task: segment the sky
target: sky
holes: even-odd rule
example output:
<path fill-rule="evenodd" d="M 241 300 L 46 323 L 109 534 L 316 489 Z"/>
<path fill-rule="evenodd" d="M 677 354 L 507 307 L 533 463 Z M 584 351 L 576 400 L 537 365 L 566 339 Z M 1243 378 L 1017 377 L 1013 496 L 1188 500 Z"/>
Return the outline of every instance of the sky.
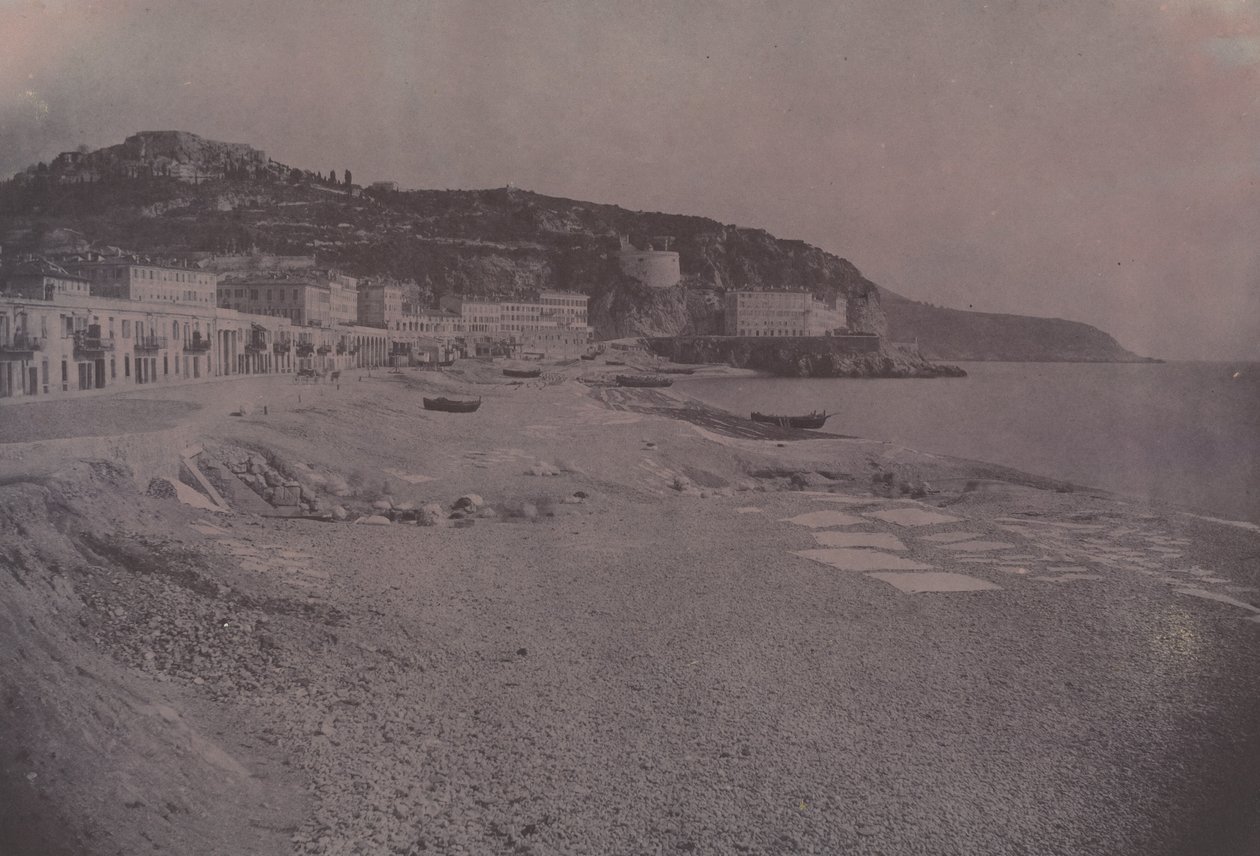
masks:
<path fill-rule="evenodd" d="M 519 187 L 547 194 L 708 217 L 804 240 L 850 259 L 872 280 L 908 297 L 948 306 L 1066 318 L 1096 324 L 1139 353 L 1174 359 L 1260 359 L 1260 0 L 793 0 L 789 2 L 585 0 L 215 0 L 0 0 L 0 176 L 75 147 L 113 145 L 138 130 L 184 129 L 213 139 L 254 144 L 281 162 L 324 171 L 350 169 L 359 183 L 386 178 L 414 188 Z"/>

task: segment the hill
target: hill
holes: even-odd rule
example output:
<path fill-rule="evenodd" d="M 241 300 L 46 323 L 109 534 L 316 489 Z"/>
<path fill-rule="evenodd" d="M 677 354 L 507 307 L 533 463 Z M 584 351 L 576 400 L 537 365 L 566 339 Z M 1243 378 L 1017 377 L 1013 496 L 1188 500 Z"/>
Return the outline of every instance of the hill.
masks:
<path fill-rule="evenodd" d="M 1126 350 L 1110 335 L 1088 324 L 1061 319 L 957 310 L 911 300 L 884 290 L 882 304 L 888 320 L 889 335 L 895 341 L 918 341 L 921 351 L 928 359 L 962 361 L 995 361 L 1146 362 L 1150 360 Z"/>
<path fill-rule="evenodd" d="M 889 295 L 899 321 L 890 329 L 880 291 L 852 262 L 805 243 L 696 216 L 637 211 L 507 188 L 483 190 L 365 190 L 337 176 L 283 165 L 246 144 L 218 143 L 179 130 L 136 133 L 121 144 L 94 151 L 66 152 L 49 163 L 32 166 L 0 186 L 0 238 L 7 254 L 80 248 L 88 243 L 118 246 L 154 255 L 179 255 L 212 268 L 226 255 L 255 251 L 292 255 L 317 254 L 319 261 L 361 276 L 384 275 L 416 282 L 419 296 L 434 299 L 448 292 L 495 297 L 528 296 L 542 289 L 574 290 L 590 296 L 590 320 L 600 338 L 718 333 L 721 329 L 723 291 L 742 288 L 804 290 L 846 309 L 853 331 L 920 339 L 938 357 L 957 359 L 1133 359 L 1105 334 L 1087 327 L 1046 327 L 1018 316 L 987 316 L 926 307 Z M 643 248 L 665 235 L 679 254 L 683 288 L 649 289 L 621 272 L 617 256 L 619 234 Z M 971 357 L 978 344 L 988 357 Z"/>

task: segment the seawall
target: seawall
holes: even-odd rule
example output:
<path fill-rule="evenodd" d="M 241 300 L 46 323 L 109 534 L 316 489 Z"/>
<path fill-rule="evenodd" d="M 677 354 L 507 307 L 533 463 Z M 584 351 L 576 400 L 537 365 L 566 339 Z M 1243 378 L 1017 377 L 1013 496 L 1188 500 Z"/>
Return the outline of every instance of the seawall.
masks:
<path fill-rule="evenodd" d="M 651 352 L 679 363 L 723 363 L 739 368 L 748 368 L 788 377 L 913 377 L 917 378 L 965 376 L 965 372 L 956 366 L 932 364 L 917 354 L 885 346 L 881 337 L 870 335 L 849 336 L 777 337 L 682 336 L 649 338 L 645 340 Z"/>

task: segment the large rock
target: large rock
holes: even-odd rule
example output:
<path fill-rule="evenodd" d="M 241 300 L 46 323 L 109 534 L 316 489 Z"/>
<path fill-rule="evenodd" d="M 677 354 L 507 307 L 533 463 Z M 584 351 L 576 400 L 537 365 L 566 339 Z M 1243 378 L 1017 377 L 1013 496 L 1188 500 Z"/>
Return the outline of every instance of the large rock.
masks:
<path fill-rule="evenodd" d="M 360 518 L 355 521 L 356 524 L 369 525 L 386 526 L 391 525 L 392 521 L 387 517 L 379 515 L 369 515 Z"/>
<path fill-rule="evenodd" d="M 456 509 L 466 509 L 474 511 L 478 510 L 484 506 L 484 500 L 479 494 L 470 493 L 459 497 L 452 506 Z"/>
<path fill-rule="evenodd" d="M 417 524 L 424 526 L 436 526 L 441 525 L 444 521 L 446 516 L 441 504 L 431 502 L 426 504 L 420 508 L 417 517 Z"/>

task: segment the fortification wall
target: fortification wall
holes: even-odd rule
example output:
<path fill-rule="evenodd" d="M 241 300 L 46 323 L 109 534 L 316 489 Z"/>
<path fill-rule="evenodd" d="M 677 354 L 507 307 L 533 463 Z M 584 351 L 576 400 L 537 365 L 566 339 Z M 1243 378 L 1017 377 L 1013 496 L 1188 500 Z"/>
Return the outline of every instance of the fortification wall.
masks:
<path fill-rule="evenodd" d="M 680 363 L 723 363 L 740 368 L 749 368 L 789 377 L 918 377 L 961 376 L 966 373 L 957 367 L 933 365 L 914 354 L 884 349 L 878 336 L 777 337 L 681 336 L 646 339 L 649 347 L 654 353 Z"/>

